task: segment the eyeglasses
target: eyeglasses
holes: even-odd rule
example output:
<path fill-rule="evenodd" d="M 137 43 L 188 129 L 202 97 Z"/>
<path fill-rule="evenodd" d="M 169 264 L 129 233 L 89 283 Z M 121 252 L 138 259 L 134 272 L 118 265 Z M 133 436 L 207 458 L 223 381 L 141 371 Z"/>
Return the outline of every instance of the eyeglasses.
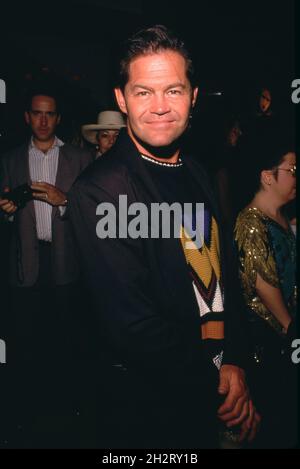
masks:
<path fill-rule="evenodd" d="M 277 170 L 282 170 L 286 171 L 291 172 L 291 173 L 295 178 L 296 174 L 296 165 L 291 166 L 293 167 L 286 169 L 288 168 L 283 168 L 277 167 Z"/>

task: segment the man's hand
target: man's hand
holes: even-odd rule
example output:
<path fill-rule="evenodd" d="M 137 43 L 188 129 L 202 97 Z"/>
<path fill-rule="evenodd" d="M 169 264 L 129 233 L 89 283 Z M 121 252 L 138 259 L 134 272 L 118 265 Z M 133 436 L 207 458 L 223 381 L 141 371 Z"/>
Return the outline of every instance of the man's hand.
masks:
<path fill-rule="evenodd" d="M 17 208 L 17 207 L 13 202 L 9 200 L 4 198 L 0 198 L 0 209 L 6 213 L 7 214 L 11 215 L 16 212 Z M 9 192 L 10 190 L 7 186 L 5 189 L 4 187 L 4 192 Z"/>
<path fill-rule="evenodd" d="M 46 202 L 53 206 L 61 206 L 65 205 L 66 195 L 60 190 L 56 187 L 52 185 L 45 182 L 33 182 L 30 187 L 34 190 L 38 192 L 33 192 L 33 197 L 38 200 Z"/>
<path fill-rule="evenodd" d="M 257 411 L 256 410 L 253 403 L 251 399 L 250 398 L 249 405 L 249 415 L 247 420 L 243 421 L 240 427 L 240 431 L 239 440 L 241 443 L 247 436 L 247 441 L 249 442 L 253 441 L 254 438 L 256 434 L 259 429 L 261 418 Z"/>
<path fill-rule="evenodd" d="M 223 365 L 220 370 L 220 378 L 218 392 L 226 397 L 224 402 L 218 410 L 218 417 L 225 423 L 228 428 L 234 427 L 240 425 L 240 430 L 239 441 L 241 442 L 248 436 L 248 441 L 252 441 L 254 438 L 258 429 L 261 419 L 254 406 L 246 384 L 244 371 L 239 367 L 232 365 Z"/>
<path fill-rule="evenodd" d="M 226 396 L 224 402 L 218 410 L 218 416 L 229 428 L 241 423 L 248 418 L 249 412 L 249 394 L 245 379 L 244 371 L 239 367 L 232 365 L 223 365 L 220 370 L 220 378 L 218 390 L 219 394 Z"/>

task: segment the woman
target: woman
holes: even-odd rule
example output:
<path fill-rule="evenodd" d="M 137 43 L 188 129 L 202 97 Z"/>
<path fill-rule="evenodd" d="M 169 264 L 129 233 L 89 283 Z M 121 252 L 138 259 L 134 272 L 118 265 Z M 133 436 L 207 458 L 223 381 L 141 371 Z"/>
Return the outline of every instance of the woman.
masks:
<path fill-rule="evenodd" d="M 261 432 L 257 442 L 258 447 L 289 447 L 296 443 L 296 407 L 297 397 L 295 367 L 291 361 L 291 339 L 294 322 L 296 305 L 296 241 L 288 220 L 284 213 L 284 206 L 296 197 L 296 156 L 293 144 L 285 134 L 277 129 L 270 130 L 259 133 L 248 149 L 246 161 L 251 166 L 249 173 L 254 195 L 248 206 L 240 212 L 235 225 L 235 239 L 239 255 L 240 277 L 248 310 L 248 326 L 251 349 L 250 371 L 251 387 L 257 407 L 262 416 Z"/>

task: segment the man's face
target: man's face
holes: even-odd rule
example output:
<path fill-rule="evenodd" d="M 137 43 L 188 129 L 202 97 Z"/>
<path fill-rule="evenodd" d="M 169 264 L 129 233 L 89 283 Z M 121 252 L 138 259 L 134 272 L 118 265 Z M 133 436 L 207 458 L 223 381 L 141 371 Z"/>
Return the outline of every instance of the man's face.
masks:
<path fill-rule="evenodd" d="M 29 112 L 25 112 L 25 120 L 27 124 L 31 127 L 33 135 L 35 139 L 42 142 L 46 142 L 52 139 L 55 134 L 56 127 L 60 120 L 60 116 L 56 113 L 56 103 L 54 98 L 48 96 L 38 95 L 33 97 L 31 105 L 31 109 Z"/>
<path fill-rule="evenodd" d="M 197 95 L 197 88 L 193 92 L 186 74 L 186 65 L 185 60 L 179 53 L 172 51 L 164 51 L 159 53 L 137 57 L 129 65 L 129 79 L 125 87 L 124 95 L 120 89 L 115 90 L 116 97 L 121 111 L 128 115 L 128 132 L 137 145 L 139 151 L 143 151 L 143 142 L 153 147 L 164 147 L 170 145 L 181 136 L 187 127 L 191 108 L 195 103 Z M 135 140 L 136 136 L 140 143 Z"/>
<path fill-rule="evenodd" d="M 99 149 L 102 154 L 109 150 L 114 144 L 119 134 L 119 130 L 100 130 L 97 135 L 97 139 L 99 147 Z"/>
<path fill-rule="evenodd" d="M 230 130 L 228 136 L 228 142 L 230 146 L 234 147 L 237 145 L 239 137 L 243 134 L 242 133 L 238 122 L 235 122 L 233 126 Z"/>
<path fill-rule="evenodd" d="M 259 103 L 260 110 L 264 113 L 266 113 L 269 109 L 271 105 L 271 94 L 269 90 L 268 89 L 264 89 L 261 94 L 260 98 Z"/>

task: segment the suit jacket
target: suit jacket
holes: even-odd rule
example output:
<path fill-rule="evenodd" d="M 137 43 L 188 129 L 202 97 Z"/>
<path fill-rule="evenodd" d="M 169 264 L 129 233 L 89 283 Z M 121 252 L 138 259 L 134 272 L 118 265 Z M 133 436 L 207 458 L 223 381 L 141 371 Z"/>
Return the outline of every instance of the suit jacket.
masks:
<path fill-rule="evenodd" d="M 134 202 L 142 202 L 148 206 L 153 202 L 164 202 L 148 172 L 144 162 L 126 131 L 122 130 L 115 146 L 102 157 L 87 168 L 76 182 L 69 194 L 69 213 L 79 248 L 84 273 L 92 293 L 96 312 L 101 325 L 102 336 L 106 337 L 108 344 L 122 362 L 147 365 L 156 369 L 161 367 L 165 369 L 174 366 L 192 370 L 197 368 L 203 360 L 200 336 L 200 316 L 183 251 L 178 239 L 130 239 L 98 239 L 96 232 L 96 226 L 99 219 L 96 214 L 97 205 L 102 202 L 111 202 L 115 207 L 118 215 L 118 198 L 120 194 L 127 195 L 128 205 Z M 224 259 L 222 259 L 222 272 L 225 288 L 225 347 L 224 362 L 243 366 L 245 349 L 240 305 L 237 300 L 242 301 L 237 276 L 228 275 Z M 189 157 L 182 158 L 210 202 L 215 214 L 218 211 L 207 175 L 200 165 Z M 231 269 L 237 274 L 234 264 Z"/>
<path fill-rule="evenodd" d="M 34 285 L 37 280 L 39 269 L 39 255 L 34 203 L 30 200 L 24 208 L 17 211 L 14 215 L 10 253 L 10 281 L 13 286 L 29 287 Z M 67 217 L 61 217 L 58 207 L 52 207 L 52 260 L 54 280 L 57 285 L 63 285 L 73 282 L 78 276 L 79 270 L 70 223 Z M 86 166 L 91 162 L 90 154 L 65 143 L 59 150 L 59 158 L 55 186 L 67 193 L 75 180 Z M 22 184 L 30 182 L 28 143 L 5 155 L 0 161 L 0 187 L 1 193 L 6 186 L 13 189 Z"/>

